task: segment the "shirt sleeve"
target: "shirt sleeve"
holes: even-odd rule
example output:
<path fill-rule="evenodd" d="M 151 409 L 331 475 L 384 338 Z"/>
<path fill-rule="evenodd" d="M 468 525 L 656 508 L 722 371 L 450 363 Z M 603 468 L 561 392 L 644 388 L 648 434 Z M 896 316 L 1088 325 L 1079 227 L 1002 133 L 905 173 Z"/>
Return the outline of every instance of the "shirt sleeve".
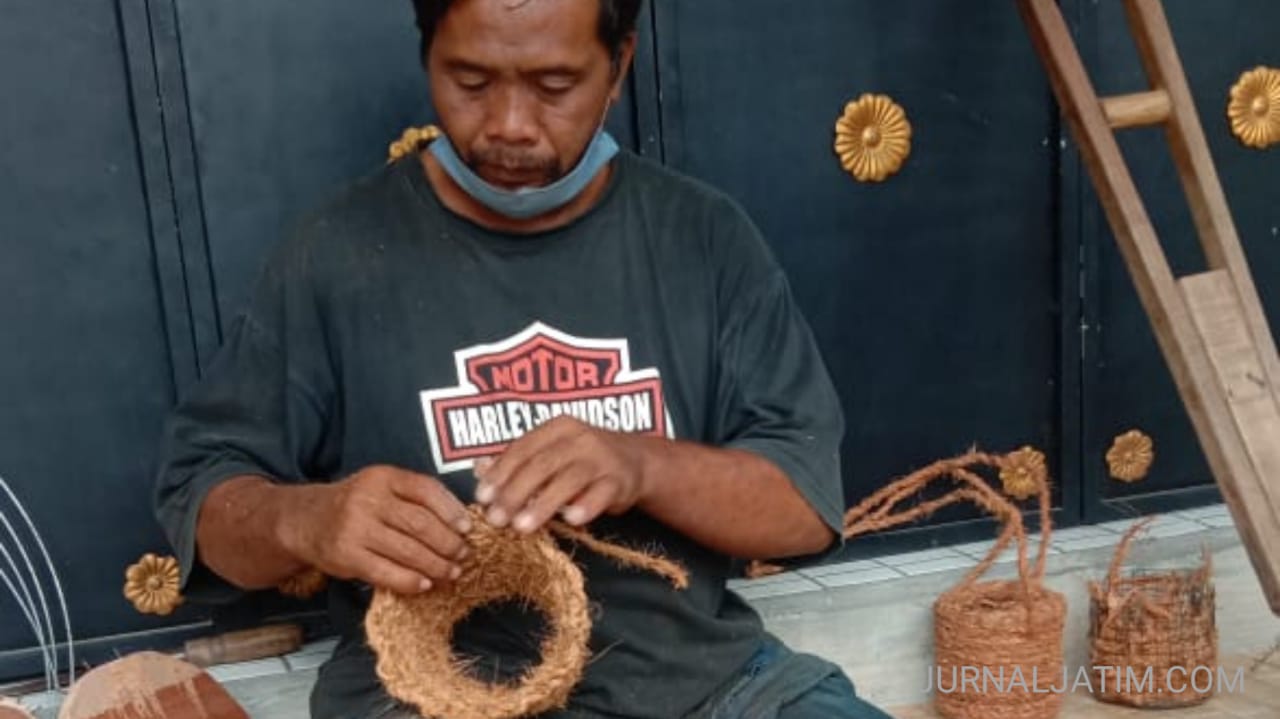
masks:
<path fill-rule="evenodd" d="M 217 355 L 199 382 L 189 389 L 166 421 L 154 498 L 155 513 L 179 560 L 184 594 L 192 599 L 214 602 L 230 601 L 242 593 L 199 562 L 196 544 L 196 522 L 204 500 L 215 486 L 239 475 L 257 475 L 276 482 L 299 482 L 316 475 L 327 462 L 333 388 L 314 305 L 302 261 L 279 252 L 263 272 L 247 310 L 234 320 Z"/>
<path fill-rule="evenodd" d="M 727 253 L 717 286 L 721 320 L 718 348 L 719 363 L 716 397 L 716 432 L 719 446 L 754 452 L 777 465 L 837 536 L 841 535 L 845 505 L 839 451 L 845 427 L 841 404 L 811 330 L 794 299 L 788 281 L 754 226 L 738 209 L 729 219 L 730 237 L 722 238 L 721 253 Z M 839 550 L 842 538 L 829 551 Z"/>

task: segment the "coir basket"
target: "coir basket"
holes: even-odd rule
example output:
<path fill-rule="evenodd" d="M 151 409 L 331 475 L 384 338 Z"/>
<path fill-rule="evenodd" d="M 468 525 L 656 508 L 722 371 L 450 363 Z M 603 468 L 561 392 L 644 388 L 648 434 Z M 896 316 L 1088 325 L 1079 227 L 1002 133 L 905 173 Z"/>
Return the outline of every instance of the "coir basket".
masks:
<path fill-rule="evenodd" d="M 1120 540 L 1104 583 L 1090 582 L 1090 657 L 1094 673 L 1094 696 L 1101 701 L 1147 708 L 1171 708 L 1199 704 L 1213 695 L 1215 681 L 1196 680 L 1196 672 L 1217 667 L 1218 637 L 1215 619 L 1215 594 L 1210 553 L 1204 551 L 1198 567 L 1124 575 L 1121 570 L 1133 540 L 1152 521 L 1149 517 L 1134 524 Z"/>
<path fill-rule="evenodd" d="M 553 535 L 575 542 L 628 566 L 665 576 L 678 590 L 688 586 L 683 568 L 664 558 L 596 539 L 587 532 L 556 521 L 530 536 L 488 524 L 479 508 L 472 507 L 473 528 L 467 537 L 471 548 L 458 581 L 413 597 L 377 589 L 364 623 L 368 640 L 377 657 L 376 672 L 389 693 L 431 719 L 513 719 L 563 706 L 583 673 L 591 624 L 582 572 L 556 543 Z M 508 600 L 522 601 L 542 612 L 550 629 L 541 641 L 541 659 L 513 684 L 485 682 L 468 671 L 469 658 L 455 655 L 452 642 L 454 627 L 470 613 L 485 605 Z"/>
<path fill-rule="evenodd" d="M 1049 483 L 1046 476 L 1036 477 L 1042 536 L 1034 566 L 1029 562 L 1026 530 L 1019 509 L 977 474 L 982 467 L 1004 469 L 1013 455 L 995 456 L 975 451 L 955 458 L 940 461 L 887 485 L 849 511 L 845 518 L 845 537 L 851 537 L 906 524 L 948 505 L 971 501 L 1004 523 L 997 541 L 985 558 L 955 587 L 939 596 L 934 605 L 934 648 L 937 679 L 934 707 L 946 719 L 1050 719 L 1058 714 L 1063 694 L 1051 690 L 1063 674 L 1062 646 L 1066 605 L 1064 597 L 1042 585 L 1051 528 Z M 979 580 L 1011 543 L 1016 543 L 1018 578 L 1010 580 Z M 950 479 L 955 485 L 947 495 L 900 510 L 896 508 L 932 483 Z"/>

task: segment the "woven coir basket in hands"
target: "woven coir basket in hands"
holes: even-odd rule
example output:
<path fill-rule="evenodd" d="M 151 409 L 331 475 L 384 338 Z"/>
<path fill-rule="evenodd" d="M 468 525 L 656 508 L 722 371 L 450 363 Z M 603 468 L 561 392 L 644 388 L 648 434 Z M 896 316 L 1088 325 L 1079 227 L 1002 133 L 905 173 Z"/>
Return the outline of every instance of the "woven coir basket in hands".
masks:
<path fill-rule="evenodd" d="M 414 597 L 377 589 L 364 623 L 368 640 L 377 656 L 377 674 L 390 694 L 431 719 L 509 719 L 535 714 L 563 706 L 582 674 L 588 653 L 587 644 L 591 626 L 582 572 L 556 543 L 553 533 L 628 566 L 665 576 L 678 590 L 688 586 L 684 569 L 663 558 L 596 539 L 586 532 L 556 521 L 530 536 L 487 524 L 481 509 L 473 507 L 470 550 L 458 580 Z M 543 613 L 550 631 L 541 640 L 541 659 L 514 684 L 488 683 L 468 672 L 469 658 L 455 655 L 452 641 L 455 626 L 479 607 L 509 600 L 524 602 Z"/>

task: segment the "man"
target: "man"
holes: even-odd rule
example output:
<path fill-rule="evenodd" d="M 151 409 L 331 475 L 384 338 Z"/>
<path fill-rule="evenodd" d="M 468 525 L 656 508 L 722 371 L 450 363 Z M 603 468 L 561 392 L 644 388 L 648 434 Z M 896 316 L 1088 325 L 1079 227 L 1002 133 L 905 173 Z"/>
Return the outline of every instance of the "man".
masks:
<path fill-rule="evenodd" d="M 838 537 L 843 501 L 837 460 L 844 422 L 829 377 L 779 268 L 748 218 L 722 194 L 618 149 L 601 127 L 633 57 L 638 0 L 415 0 L 425 63 L 443 134 L 424 151 L 366 178 L 307 222 L 271 255 L 249 306 L 234 324 L 214 365 L 171 418 L 157 496 L 158 514 L 180 555 L 188 594 L 225 597 L 239 590 L 268 588 L 311 566 L 335 578 L 329 603 L 342 640 L 312 692 L 312 713 L 320 719 L 417 715 L 380 688 L 360 624 L 373 586 L 405 594 L 436 591 L 458 577 L 473 500 L 486 508 L 485 522 L 531 533 L 555 517 L 632 545 L 655 547 L 690 570 L 691 587 L 676 592 L 662 579 L 577 551 L 595 615 L 590 663 L 562 717 L 792 717 L 886 717 L 859 699 L 837 666 L 787 649 L 763 631 L 758 615 L 724 586 L 735 558 L 774 558 L 822 552 Z M 464 623 L 457 632 L 457 648 L 502 679 L 536 659 L 535 626 L 520 610 L 501 606 Z"/>

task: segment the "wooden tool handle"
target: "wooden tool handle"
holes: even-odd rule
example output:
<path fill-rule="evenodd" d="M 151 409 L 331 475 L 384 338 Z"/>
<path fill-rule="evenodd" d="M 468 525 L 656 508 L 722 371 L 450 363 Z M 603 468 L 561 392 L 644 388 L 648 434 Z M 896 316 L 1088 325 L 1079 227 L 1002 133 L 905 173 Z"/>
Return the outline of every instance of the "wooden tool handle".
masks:
<path fill-rule="evenodd" d="M 295 624 L 281 624 L 227 633 L 221 635 L 187 641 L 184 646 L 185 660 L 197 666 L 206 667 L 283 655 L 297 650 L 301 647 L 303 639 L 302 626 Z"/>

